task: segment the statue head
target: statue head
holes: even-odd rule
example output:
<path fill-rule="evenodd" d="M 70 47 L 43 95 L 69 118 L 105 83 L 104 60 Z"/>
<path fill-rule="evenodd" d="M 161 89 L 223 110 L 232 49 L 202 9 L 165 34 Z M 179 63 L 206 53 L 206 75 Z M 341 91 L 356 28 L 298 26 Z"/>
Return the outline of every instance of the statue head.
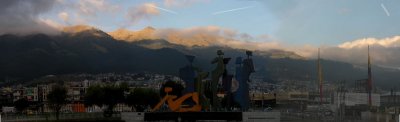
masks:
<path fill-rule="evenodd" d="M 217 55 L 219 55 L 220 56 L 225 54 L 221 51 L 223 50 L 219 50 L 217 51 Z"/>
<path fill-rule="evenodd" d="M 193 62 L 195 58 L 195 56 L 189 55 L 185 55 L 186 59 L 191 63 L 193 63 Z"/>
<path fill-rule="evenodd" d="M 246 51 L 246 55 L 248 56 L 252 56 L 252 51 Z"/>

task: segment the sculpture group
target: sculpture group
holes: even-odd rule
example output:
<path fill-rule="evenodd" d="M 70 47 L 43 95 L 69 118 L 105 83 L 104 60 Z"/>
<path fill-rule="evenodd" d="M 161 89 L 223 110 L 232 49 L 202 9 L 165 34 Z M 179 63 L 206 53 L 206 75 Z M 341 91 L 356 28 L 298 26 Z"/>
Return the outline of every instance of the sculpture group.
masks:
<path fill-rule="evenodd" d="M 179 69 L 179 75 L 181 79 L 185 82 L 185 87 L 184 94 L 178 98 L 178 96 L 168 94 L 174 90 L 170 87 L 165 87 L 164 91 L 166 94 L 161 100 L 151 111 L 157 111 L 165 104 L 167 105 L 170 111 L 177 112 L 188 112 L 211 111 L 218 111 L 230 109 L 234 107 L 239 107 L 243 111 L 248 110 L 250 101 L 249 96 L 249 80 L 251 73 L 255 72 L 253 62 L 251 57 L 253 52 L 249 51 L 245 51 L 247 56 L 244 60 L 242 57 L 237 57 L 236 60 L 235 74 L 229 74 L 226 68 L 231 58 L 224 58 L 224 54 L 221 50 L 217 50 L 217 56 L 211 62 L 211 64 L 215 64 L 216 66 L 211 72 L 211 80 L 204 81 L 209 75 L 209 73 L 203 71 L 199 68 L 193 66 L 194 56 L 186 56 L 189 62 L 189 64 Z M 225 99 L 221 99 L 217 94 L 224 94 Z M 223 108 L 221 105 L 222 101 L 224 104 Z"/>

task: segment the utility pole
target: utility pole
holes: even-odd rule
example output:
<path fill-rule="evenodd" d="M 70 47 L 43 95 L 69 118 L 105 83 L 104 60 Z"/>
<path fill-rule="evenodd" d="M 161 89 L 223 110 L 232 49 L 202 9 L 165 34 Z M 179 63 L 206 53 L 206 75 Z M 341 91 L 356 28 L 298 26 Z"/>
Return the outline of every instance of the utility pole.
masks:
<path fill-rule="evenodd" d="M 339 121 L 344 121 L 345 115 L 345 97 L 346 99 L 345 92 L 344 81 L 340 81 L 339 86 L 338 95 L 339 111 Z"/>
<path fill-rule="evenodd" d="M 264 109 L 264 91 L 262 90 L 261 89 L 262 93 L 262 112 Z"/>
<path fill-rule="evenodd" d="M 368 103 L 371 108 L 372 104 L 371 95 L 372 89 L 372 77 L 371 66 L 370 55 L 369 48 L 369 44 L 368 47 Z"/>
<path fill-rule="evenodd" d="M 317 63 L 318 79 L 319 85 L 320 101 L 320 105 L 322 105 L 323 95 L 323 91 L 322 87 L 323 87 L 322 71 L 322 67 L 320 61 L 320 48 L 318 48 L 318 59 Z"/>
<path fill-rule="evenodd" d="M 397 109 L 397 103 L 396 94 L 397 88 L 395 88 L 393 92 L 393 100 L 394 114 L 394 118 L 396 121 L 397 116 L 396 118 L 398 112 Z"/>

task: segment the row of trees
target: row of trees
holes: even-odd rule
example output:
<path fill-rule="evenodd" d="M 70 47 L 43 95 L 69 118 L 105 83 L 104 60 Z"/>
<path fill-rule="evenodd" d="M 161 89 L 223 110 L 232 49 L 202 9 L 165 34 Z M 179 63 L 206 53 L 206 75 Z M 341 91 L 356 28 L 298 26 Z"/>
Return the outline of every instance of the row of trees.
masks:
<path fill-rule="evenodd" d="M 64 86 L 58 85 L 54 85 L 52 88 L 52 89 L 47 96 L 47 101 L 49 106 L 55 113 L 57 120 L 59 119 L 60 110 L 61 110 L 64 105 L 68 103 L 67 98 L 67 90 Z M 42 103 L 33 103 L 29 101 L 26 98 L 22 98 L 14 102 L 14 105 L 16 109 L 19 113 L 21 113 L 29 107 L 33 105 L 35 109 L 38 109 L 40 107 L 41 107 L 43 108 L 44 104 Z"/>
<path fill-rule="evenodd" d="M 130 106 L 137 111 L 144 111 L 148 106 L 152 107 L 158 103 L 160 99 L 160 96 L 158 92 L 152 89 L 146 88 L 138 88 L 130 89 L 127 83 L 122 83 L 118 85 L 112 84 L 93 85 L 88 88 L 85 95 L 84 102 L 85 106 L 91 106 L 95 105 L 101 107 L 107 107 L 104 111 L 104 116 L 111 116 L 113 112 L 113 108 L 118 104 L 125 104 Z M 64 86 L 60 85 L 54 85 L 51 90 L 47 96 L 47 100 L 49 107 L 53 110 L 58 120 L 60 112 L 62 107 L 69 103 L 67 94 L 67 90 Z M 17 111 L 21 112 L 25 110 L 25 109 L 29 107 L 29 101 L 25 98 L 13 102 L 17 110 Z"/>
<path fill-rule="evenodd" d="M 145 110 L 145 108 L 149 106 L 152 107 L 158 103 L 160 99 L 160 97 L 159 93 L 152 89 L 146 88 L 139 88 L 129 89 L 128 85 L 125 83 L 124 83 L 117 85 L 113 84 L 105 85 L 93 85 L 88 88 L 85 97 L 85 105 L 87 106 L 91 106 L 96 105 L 100 107 L 106 106 L 105 114 L 111 112 L 116 105 L 120 103 L 126 104 L 130 106 L 136 110 L 141 112 Z"/>

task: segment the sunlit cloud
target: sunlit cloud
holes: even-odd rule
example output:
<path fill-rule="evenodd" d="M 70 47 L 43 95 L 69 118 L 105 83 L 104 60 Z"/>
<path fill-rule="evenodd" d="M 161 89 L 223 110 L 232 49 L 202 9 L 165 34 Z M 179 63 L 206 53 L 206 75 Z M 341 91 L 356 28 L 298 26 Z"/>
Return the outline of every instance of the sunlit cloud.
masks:
<path fill-rule="evenodd" d="M 156 6 L 156 4 L 154 3 L 145 3 L 137 6 L 134 6 L 128 9 L 127 15 L 126 15 L 129 20 L 131 24 L 134 24 L 143 19 L 150 19 L 150 17 L 157 15 L 161 14 L 160 13 L 159 9 L 150 6 Z"/>
<path fill-rule="evenodd" d="M 104 0 L 80 0 L 76 5 L 81 15 L 90 16 L 96 16 L 100 13 L 107 12 L 115 12 L 119 10 L 120 8 L 120 6 L 118 5 L 112 4 Z"/>
<path fill-rule="evenodd" d="M 248 34 L 244 33 L 240 33 L 236 30 L 214 26 L 200 26 L 198 27 L 193 27 L 181 29 L 172 28 L 156 29 L 151 29 L 147 28 L 143 30 L 139 31 L 133 31 L 129 32 L 126 30 L 118 30 L 114 32 L 110 32 L 109 34 L 118 39 L 128 41 L 130 42 L 145 39 L 164 39 L 171 43 L 190 47 L 195 46 L 221 46 L 235 48 L 240 49 L 259 50 L 282 49 L 282 45 L 278 42 L 268 38 L 263 38 L 253 37 Z M 254 39 L 259 39 L 259 41 L 254 41 Z M 265 35 L 260 37 L 266 37 Z"/>
<path fill-rule="evenodd" d="M 400 41 L 400 36 L 392 36 L 394 37 L 380 38 L 382 39 L 374 38 L 370 38 L 358 39 L 351 41 L 345 42 L 336 46 L 320 46 L 322 47 L 313 46 L 299 47 L 295 48 L 285 47 L 285 49 L 295 52 L 303 56 L 310 58 L 317 58 L 317 48 L 321 48 L 321 56 L 322 58 L 331 60 L 338 61 L 346 62 L 358 65 L 365 65 L 367 62 L 367 47 L 370 46 L 371 58 L 373 65 L 385 67 L 400 67 L 400 53 L 398 53 Z"/>
<path fill-rule="evenodd" d="M 69 20 L 69 14 L 66 12 L 60 12 L 58 15 L 58 17 L 64 21 L 64 22 L 68 22 Z"/>
<path fill-rule="evenodd" d="M 210 0 L 163 0 L 164 6 L 169 8 L 174 7 L 188 7 L 196 3 L 204 2 L 208 2 Z"/>
<path fill-rule="evenodd" d="M 59 31 L 60 30 L 64 27 L 64 25 L 57 22 L 53 20 L 49 19 L 47 19 L 39 18 L 39 22 L 42 23 L 44 23 L 44 25 L 47 25 Z M 56 34 L 59 32 L 54 32 L 54 34 Z"/>
<path fill-rule="evenodd" d="M 399 47 L 400 45 L 400 36 L 395 36 L 393 37 L 385 38 L 381 39 L 373 38 L 368 38 L 360 39 L 343 43 L 338 46 L 338 47 L 346 49 L 356 48 L 360 48 L 367 47 L 369 45 L 373 45 L 380 46 L 388 48 L 389 47 Z"/>

